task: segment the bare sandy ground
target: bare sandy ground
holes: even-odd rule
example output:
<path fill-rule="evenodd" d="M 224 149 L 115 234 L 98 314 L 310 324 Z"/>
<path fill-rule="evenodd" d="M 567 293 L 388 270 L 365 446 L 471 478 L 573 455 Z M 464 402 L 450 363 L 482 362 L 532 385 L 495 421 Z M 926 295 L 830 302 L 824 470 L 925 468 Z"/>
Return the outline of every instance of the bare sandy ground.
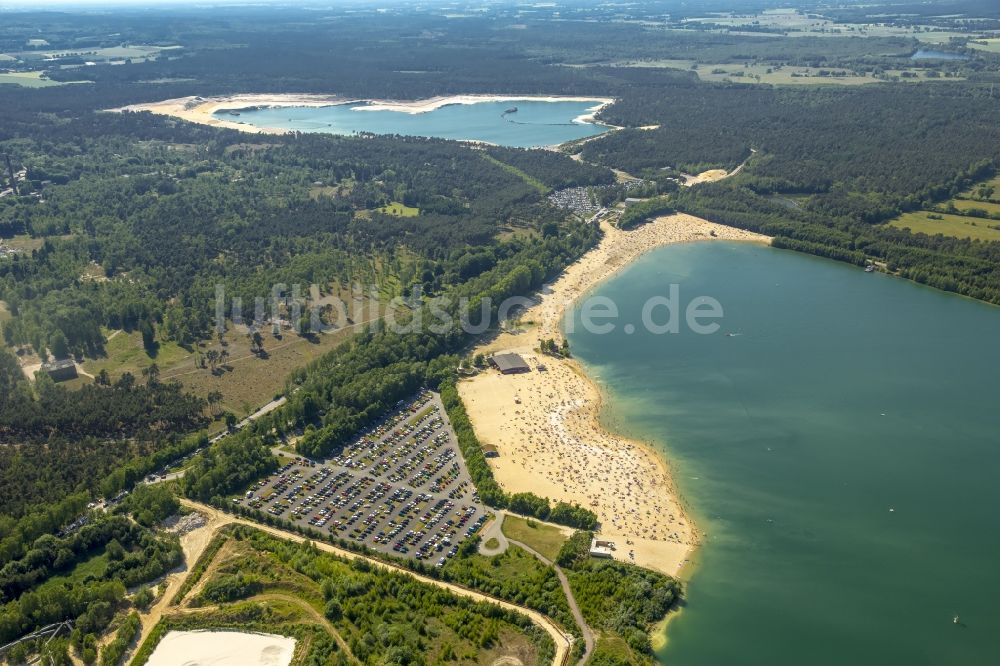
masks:
<path fill-rule="evenodd" d="M 643 443 L 620 437 L 601 428 L 598 418 L 602 397 L 600 389 L 589 379 L 575 360 L 554 358 L 537 352 L 540 339 L 551 338 L 561 342 L 563 318 L 568 306 L 605 279 L 650 250 L 667 244 L 716 239 L 769 243 L 768 237 L 716 224 L 684 214 L 666 216 L 628 232 L 604 225 L 605 235 L 599 246 L 568 268 L 556 283 L 545 289 L 540 302 L 521 317 L 521 331 L 504 333 L 475 351 L 489 354 L 500 350 L 520 352 L 534 369 L 528 374 L 503 376 L 492 369 L 459 383 L 459 390 L 481 442 L 496 446 L 500 457 L 489 460 L 499 483 L 509 492 L 534 492 L 553 499 L 577 503 L 596 512 L 601 523 L 600 535 L 616 542 L 615 557 L 676 576 L 698 541 L 697 532 L 680 503 L 669 470 L 660 455 Z M 540 362 L 548 368 L 544 373 L 535 369 Z"/>
<path fill-rule="evenodd" d="M 231 631 L 169 631 L 159 643 L 147 662 L 148 666 L 286 666 L 291 662 L 296 643 L 295 639 L 277 635 L 235 632 Z"/>
<path fill-rule="evenodd" d="M 711 182 L 715 182 L 724 179 L 730 175 L 725 169 L 712 169 L 700 173 L 696 175 L 686 175 L 684 183 L 685 186 L 691 186 L 702 183 Z"/>
<path fill-rule="evenodd" d="M 131 105 L 111 111 L 147 111 L 158 114 L 172 116 L 196 123 L 254 133 L 281 134 L 291 130 L 276 128 L 263 128 L 233 120 L 219 118 L 213 115 L 218 111 L 243 109 L 251 107 L 276 107 L 305 106 L 318 107 L 369 101 L 368 105 L 358 108 L 362 111 L 394 111 L 413 114 L 429 112 L 447 105 L 487 102 L 548 101 L 569 101 L 594 102 L 595 106 L 574 120 L 581 122 L 594 122 L 594 116 L 605 106 L 613 102 L 611 98 L 549 96 L 461 95 L 441 96 L 424 100 L 406 101 L 372 100 L 351 99 L 333 95 L 299 94 L 239 94 L 207 98 L 197 97 L 185 97 L 166 100 L 159 102 Z"/>
<path fill-rule="evenodd" d="M 281 134 L 289 130 L 270 128 L 261 128 L 232 120 L 221 119 L 214 116 L 217 111 L 242 109 L 251 107 L 324 106 L 347 103 L 351 101 L 342 97 L 333 95 L 297 94 L 237 94 L 226 96 L 206 98 L 192 96 L 165 100 L 160 102 L 137 104 L 110 110 L 113 111 L 148 111 L 155 114 L 171 116 L 192 122 L 217 127 L 221 127 L 255 133 Z"/>
<path fill-rule="evenodd" d="M 148 612 L 140 614 L 141 626 L 140 635 L 134 646 L 141 646 L 169 607 L 170 602 L 190 573 L 190 569 L 205 550 L 214 534 L 228 521 L 224 516 L 215 512 L 200 511 L 206 518 L 203 524 L 181 535 L 180 540 L 185 563 L 178 569 L 168 574 L 161 585 L 161 592 Z M 112 639 L 113 635 L 108 634 L 106 640 Z"/>

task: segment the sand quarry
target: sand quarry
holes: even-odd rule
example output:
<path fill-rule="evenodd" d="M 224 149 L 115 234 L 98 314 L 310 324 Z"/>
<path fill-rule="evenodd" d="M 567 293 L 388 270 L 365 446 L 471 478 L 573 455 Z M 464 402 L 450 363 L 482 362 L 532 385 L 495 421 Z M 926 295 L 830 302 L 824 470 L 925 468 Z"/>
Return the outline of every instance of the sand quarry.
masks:
<path fill-rule="evenodd" d="M 301 94 L 239 94 L 206 98 L 193 96 L 127 106 L 111 111 L 148 111 L 155 114 L 166 115 L 201 124 L 253 133 L 282 134 L 292 130 L 277 128 L 265 128 L 215 116 L 215 112 L 260 107 L 315 107 L 366 102 L 368 106 L 358 107 L 359 111 L 394 111 L 412 114 L 426 113 L 445 106 L 455 104 L 473 104 L 481 102 L 554 101 L 571 101 L 594 102 L 596 106 L 574 120 L 578 122 L 594 122 L 594 118 L 600 110 L 615 100 L 609 98 L 564 96 L 511 95 L 459 95 L 441 96 L 422 100 L 402 101 L 353 99 L 335 95 Z"/>

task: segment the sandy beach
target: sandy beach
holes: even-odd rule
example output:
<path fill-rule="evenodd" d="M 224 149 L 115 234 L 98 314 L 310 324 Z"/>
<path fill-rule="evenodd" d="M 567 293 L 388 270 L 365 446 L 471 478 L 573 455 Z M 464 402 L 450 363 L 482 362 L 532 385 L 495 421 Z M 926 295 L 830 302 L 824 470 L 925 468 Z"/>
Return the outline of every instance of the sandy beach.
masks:
<path fill-rule="evenodd" d="M 540 339 L 562 340 L 562 323 L 568 306 L 600 283 L 651 249 L 674 243 L 719 239 L 765 243 L 770 238 L 676 213 L 626 232 L 605 224 L 601 244 L 569 267 L 555 283 L 544 289 L 539 303 L 522 315 L 518 331 L 503 333 L 475 352 L 513 351 L 521 354 L 533 368 L 531 373 L 505 376 L 492 369 L 459 383 L 459 389 L 481 443 L 495 445 L 500 456 L 489 460 L 498 481 L 509 492 L 531 491 L 555 500 L 575 502 L 596 512 L 601 523 L 600 535 L 616 543 L 615 557 L 676 576 L 698 542 L 698 535 L 679 500 L 668 468 L 661 456 L 646 445 L 605 431 L 598 420 L 602 398 L 600 389 L 586 375 L 577 361 L 539 354 Z M 536 370 L 539 363 L 547 367 L 543 373 Z"/>
<path fill-rule="evenodd" d="M 368 100 L 331 95 L 303 94 L 237 94 L 217 97 L 183 97 L 156 102 L 131 105 L 110 111 L 148 111 L 155 114 L 166 115 L 201 124 L 253 133 L 281 134 L 292 130 L 277 128 L 264 128 L 233 120 L 218 118 L 214 114 L 220 111 L 232 111 L 254 107 L 316 107 L 367 102 L 359 111 L 393 111 L 411 114 L 425 113 L 451 104 L 472 104 L 484 102 L 554 101 L 595 102 L 587 113 L 575 118 L 576 122 L 595 122 L 594 118 L 599 111 L 614 100 L 610 98 L 559 96 L 503 95 L 452 95 L 412 101 Z"/>
<path fill-rule="evenodd" d="M 155 114 L 176 117 L 190 122 L 254 133 L 282 134 L 289 130 L 274 128 L 261 128 L 236 121 L 217 118 L 213 114 L 219 111 L 243 109 L 253 107 L 273 107 L 306 106 L 317 107 L 348 103 L 352 101 L 336 95 L 292 94 L 239 94 L 234 95 L 206 98 L 193 96 L 170 99 L 159 102 L 136 104 L 109 110 L 115 112 L 131 111 L 136 112 L 147 111 Z"/>

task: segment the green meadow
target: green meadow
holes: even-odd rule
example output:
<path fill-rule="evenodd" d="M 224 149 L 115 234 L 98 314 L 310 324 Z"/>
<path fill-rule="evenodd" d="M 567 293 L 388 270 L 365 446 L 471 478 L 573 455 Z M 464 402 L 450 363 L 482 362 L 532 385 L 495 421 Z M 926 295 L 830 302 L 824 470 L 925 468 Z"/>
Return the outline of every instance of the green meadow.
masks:
<path fill-rule="evenodd" d="M 0 73 L 0 84 L 12 84 L 19 85 L 23 87 L 36 88 L 50 87 L 64 85 L 62 82 L 53 81 L 42 77 L 43 72 L 39 71 L 31 71 L 29 72 L 14 72 Z"/>
<path fill-rule="evenodd" d="M 984 211 L 989 215 L 996 215 L 1000 216 L 1000 203 L 996 203 L 992 201 L 985 201 L 969 199 L 956 199 L 950 202 L 957 210 L 964 212 L 971 210 L 980 210 Z M 1000 224 L 1000 219 L 996 221 Z"/>
<path fill-rule="evenodd" d="M 399 217 L 415 217 L 419 215 L 419 208 L 407 206 L 403 203 L 392 201 L 389 204 L 378 209 L 378 211 L 382 213 Z"/>
<path fill-rule="evenodd" d="M 503 533 L 509 538 L 518 541 L 527 545 L 550 560 L 554 561 L 558 555 L 561 548 L 568 538 L 561 528 L 512 515 L 507 515 L 504 520 L 502 528 Z"/>
<path fill-rule="evenodd" d="M 915 233 L 922 233 L 930 235 L 941 234 L 958 238 L 968 238 L 987 241 L 1000 241 L 1000 220 L 994 220 L 926 211 L 918 211 L 904 214 L 890 222 L 891 226 L 899 228 L 908 228 Z M 935 220 L 929 216 L 941 217 Z"/>

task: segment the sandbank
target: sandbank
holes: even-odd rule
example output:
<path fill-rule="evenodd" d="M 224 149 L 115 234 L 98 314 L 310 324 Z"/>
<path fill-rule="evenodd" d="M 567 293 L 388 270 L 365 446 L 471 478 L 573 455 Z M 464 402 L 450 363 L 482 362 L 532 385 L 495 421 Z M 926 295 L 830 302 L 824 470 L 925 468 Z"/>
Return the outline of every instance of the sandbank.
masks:
<path fill-rule="evenodd" d="M 539 302 L 520 317 L 521 329 L 503 333 L 474 351 L 489 354 L 500 351 L 518 351 L 532 367 L 532 373 L 504 376 L 491 369 L 459 383 L 459 390 L 480 441 L 497 447 L 500 457 L 488 459 L 498 482 L 509 492 L 534 492 L 552 499 L 576 503 L 596 512 L 601 523 L 599 534 L 616 543 L 616 558 L 676 576 L 699 541 L 697 530 L 685 512 L 663 456 L 645 444 L 606 431 L 598 421 L 603 394 L 577 361 L 544 355 L 537 351 L 541 339 L 563 340 L 562 323 L 568 307 L 595 286 L 652 249 L 669 244 L 713 239 L 767 243 L 771 238 L 682 214 L 667 215 L 628 232 L 603 224 L 605 234 L 599 245 L 566 269 L 560 278 L 543 290 Z M 544 364 L 546 372 L 537 371 L 538 364 Z"/>

